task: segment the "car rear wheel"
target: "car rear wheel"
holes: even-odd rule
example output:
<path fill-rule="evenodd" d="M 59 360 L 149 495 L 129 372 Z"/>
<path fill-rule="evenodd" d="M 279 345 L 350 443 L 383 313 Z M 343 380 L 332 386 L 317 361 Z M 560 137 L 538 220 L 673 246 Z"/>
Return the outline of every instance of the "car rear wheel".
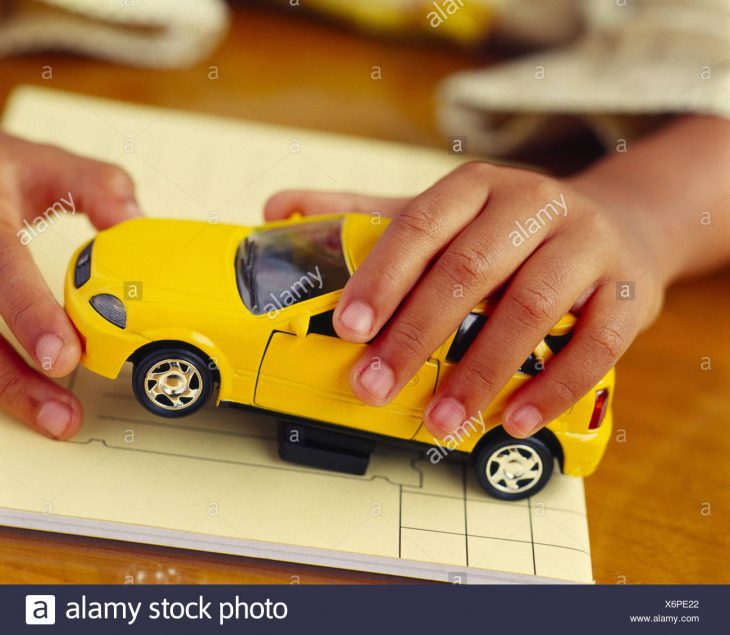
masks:
<path fill-rule="evenodd" d="M 136 398 L 148 411 L 163 417 L 182 417 L 193 413 L 203 406 L 211 394 L 213 387 L 213 378 L 209 365 L 201 355 L 189 350 L 180 349 L 162 349 L 150 353 L 135 362 L 133 373 L 133 387 Z"/>
<path fill-rule="evenodd" d="M 496 498 L 513 501 L 526 498 L 539 492 L 549 480 L 552 473 L 554 460 L 551 450 L 539 438 L 518 439 L 507 437 L 501 437 L 494 441 L 488 442 L 480 449 L 475 457 L 474 464 L 477 480 L 486 492 Z"/>

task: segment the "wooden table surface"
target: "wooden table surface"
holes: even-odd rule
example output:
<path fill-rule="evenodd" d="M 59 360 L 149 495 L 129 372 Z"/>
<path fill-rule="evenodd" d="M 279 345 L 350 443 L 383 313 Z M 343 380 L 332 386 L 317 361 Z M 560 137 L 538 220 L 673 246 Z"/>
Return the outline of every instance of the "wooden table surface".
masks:
<path fill-rule="evenodd" d="M 595 579 L 602 583 L 730 583 L 730 444 L 730 271 L 676 286 L 669 293 L 662 316 L 652 328 L 639 337 L 619 365 L 614 438 L 599 472 L 585 481 Z M 257 10 L 237 8 L 229 37 L 212 59 L 186 70 L 161 72 L 135 69 L 59 54 L 0 60 L 0 103 L 17 84 L 32 84 L 155 105 L 442 147 L 446 147 L 433 119 L 434 89 L 440 79 L 456 70 L 488 63 L 487 56 L 455 51 L 445 47 L 377 42 L 327 25 Z M 18 583 L 117 583 L 135 581 L 234 583 L 269 583 L 390 582 L 398 579 L 382 576 L 61 535 L 0 528 L 0 581 Z M 53 80 L 42 79 L 42 66 L 53 66 Z M 373 65 L 381 66 L 382 80 L 369 79 Z M 218 66 L 219 80 L 207 79 L 210 65 Z"/>

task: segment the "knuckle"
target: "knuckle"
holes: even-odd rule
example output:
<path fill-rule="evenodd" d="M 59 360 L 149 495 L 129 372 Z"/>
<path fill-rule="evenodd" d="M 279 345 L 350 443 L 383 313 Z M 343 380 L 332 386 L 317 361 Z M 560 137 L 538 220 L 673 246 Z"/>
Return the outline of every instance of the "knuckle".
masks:
<path fill-rule="evenodd" d="M 31 318 L 29 316 L 36 312 L 36 306 L 40 312 L 40 299 L 32 288 L 24 288 L 25 283 L 21 280 L 21 275 L 6 266 L 5 258 L 10 257 L 4 253 L 9 250 L 2 249 L 0 253 L 0 271 L 5 279 L 2 291 L 2 316 L 6 321 L 11 330 L 15 331 Z"/>
<path fill-rule="evenodd" d="M 555 396 L 556 396 L 559 403 L 568 405 L 576 402 L 580 399 L 581 395 L 577 389 L 568 381 L 557 377 L 552 379 L 550 387 Z"/>
<path fill-rule="evenodd" d="M 550 201 L 560 195 L 560 187 L 558 183 L 550 177 L 539 175 L 533 178 L 528 186 L 531 194 L 538 201 Z"/>
<path fill-rule="evenodd" d="M 471 246 L 461 246 L 446 250 L 442 257 L 442 262 L 445 272 L 458 283 L 462 284 L 465 283 L 472 284 L 481 282 L 486 278 L 490 270 L 490 260 L 482 249 Z"/>
<path fill-rule="evenodd" d="M 26 267 L 19 263 L 19 256 L 25 247 L 19 244 L 0 248 L 0 273 L 3 279 L 0 304 L 2 316 L 6 321 L 11 330 L 16 331 L 25 326 L 27 322 L 35 317 L 43 316 L 46 306 L 41 290 L 28 282 L 28 273 Z"/>
<path fill-rule="evenodd" d="M 550 321 L 554 314 L 557 303 L 557 289 L 545 280 L 541 280 L 533 284 L 521 286 L 508 296 L 510 312 L 521 327 L 528 327 L 533 328 L 537 325 Z"/>
<path fill-rule="evenodd" d="M 397 290 L 402 286 L 405 274 L 402 266 L 399 262 L 392 259 L 382 259 L 373 261 L 372 266 L 373 267 L 367 275 L 367 281 L 370 283 L 375 283 L 380 291 L 387 293 L 391 290 Z M 360 269 L 364 273 L 357 277 L 357 271 L 353 278 L 358 280 L 358 285 L 362 284 L 365 279 L 363 276 L 367 270 Z"/>
<path fill-rule="evenodd" d="M 493 173 L 495 169 L 495 166 L 485 161 L 473 160 L 461 165 L 458 169 L 461 172 L 469 176 L 472 176 L 476 178 L 485 178 Z"/>
<path fill-rule="evenodd" d="M 477 396 L 482 397 L 486 395 L 491 395 L 496 393 L 496 382 L 492 370 L 485 364 L 477 359 L 469 359 L 459 371 L 464 381 Z"/>
<path fill-rule="evenodd" d="M 443 216 L 441 212 L 443 208 L 441 200 L 437 197 L 430 202 L 428 210 L 421 206 L 409 206 L 398 214 L 393 222 L 394 230 L 406 236 L 409 241 L 414 239 L 429 243 L 439 242 L 442 231 L 441 223 L 438 219 Z"/>
<path fill-rule="evenodd" d="M 11 271 L 15 268 L 14 266 L 18 261 L 20 252 L 23 248 L 19 241 L 17 244 L 9 244 L 0 248 L 0 272 L 2 272 L 7 284 L 7 277 Z M 6 221 L 2 220 L 0 223 L 0 230 L 4 230 Z"/>
<path fill-rule="evenodd" d="M 600 245 L 607 241 L 607 236 L 613 232 L 612 224 L 603 212 L 592 208 L 586 208 L 583 212 L 581 231 L 587 244 L 596 245 Z"/>
<path fill-rule="evenodd" d="M 35 307 L 36 303 L 33 298 L 25 297 L 15 297 L 10 302 L 5 317 L 11 327 L 17 327 L 22 326 L 28 313 Z"/>
<path fill-rule="evenodd" d="M 425 358 L 433 351 L 427 351 L 424 340 L 425 329 L 419 324 L 409 319 L 399 319 L 388 334 L 388 337 L 394 346 L 395 350 L 400 354 L 409 357 L 414 357 Z"/>
<path fill-rule="evenodd" d="M 0 404 L 6 405 L 15 403 L 21 397 L 23 382 L 20 376 L 4 369 L 0 376 Z"/>
<path fill-rule="evenodd" d="M 611 364 L 617 360 L 624 351 L 626 346 L 625 337 L 620 328 L 609 324 L 604 324 L 591 331 L 586 333 L 590 345 L 594 352 L 599 355 L 601 359 L 604 363 Z"/>

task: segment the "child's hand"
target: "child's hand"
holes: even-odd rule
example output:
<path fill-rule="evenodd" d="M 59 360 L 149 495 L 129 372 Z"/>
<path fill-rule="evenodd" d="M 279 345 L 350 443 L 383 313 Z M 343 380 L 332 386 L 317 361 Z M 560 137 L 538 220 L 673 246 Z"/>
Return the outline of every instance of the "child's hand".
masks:
<path fill-rule="evenodd" d="M 132 181 L 124 171 L 114 166 L 72 155 L 58 148 L 30 143 L 0 133 L 0 313 L 21 345 L 31 357 L 37 370 L 30 368 L 7 341 L 0 337 L 0 407 L 32 427 L 54 438 L 63 439 L 71 437 L 79 428 L 82 418 L 81 404 L 73 394 L 57 385 L 47 377 L 65 376 L 78 365 L 82 345 L 72 324 L 47 287 L 26 246 L 29 240 L 50 240 L 43 234 L 54 232 L 53 223 L 60 222 L 62 213 L 86 212 L 95 227 L 104 228 L 140 213 L 135 199 Z M 30 232 L 29 227 L 43 230 Z M 55 211 L 44 212 L 55 205 Z"/>
<path fill-rule="evenodd" d="M 433 434 L 442 438 L 490 402 L 549 330 L 570 310 L 580 316 L 571 341 L 540 373 L 512 395 L 503 413 L 503 425 L 513 436 L 526 437 L 570 407 L 612 368 L 639 331 L 658 315 L 669 270 L 659 245 L 661 232 L 648 225 L 641 215 L 607 208 L 572 185 L 528 171 L 475 162 L 465 164 L 412 200 L 294 191 L 277 194 L 266 204 L 267 219 L 284 218 L 294 211 L 310 214 L 350 211 L 377 212 L 395 217 L 367 259 L 350 279 L 334 314 L 334 329 L 345 340 L 362 343 L 371 339 L 396 314 L 354 366 L 350 380 L 354 393 L 367 404 L 382 405 L 392 399 L 427 359 L 441 345 L 476 304 L 505 284 L 505 289 L 490 320 L 461 361 L 432 398 L 426 410 L 426 424 Z M 617 298 L 618 283 L 628 283 L 619 291 L 630 289 L 632 299 Z"/>

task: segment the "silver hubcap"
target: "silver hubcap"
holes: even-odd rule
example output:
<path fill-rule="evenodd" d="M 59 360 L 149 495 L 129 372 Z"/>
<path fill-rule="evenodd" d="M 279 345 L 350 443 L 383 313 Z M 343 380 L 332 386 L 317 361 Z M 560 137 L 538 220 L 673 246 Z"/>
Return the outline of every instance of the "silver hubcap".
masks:
<path fill-rule="evenodd" d="M 201 376 L 196 367 L 182 359 L 169 358 L 158 362 L 147 371 L 144 382 L 145 390 L 148 398 L 158 406 L 167 410 L 180 410 L 189 407 L 198 401 L 202 393 L 203 384 Z"/>
<path fill-rule="evenodd" d="M 485 469 L 488 482 L 496 489 L 502 492 L 513 494 L 523 493 L 531 489 L 539 480 L 543 472 L 543 464 L 541 458 L 534 449 L 527 445 L 521 444 L 511 444 L 498 449 L 488 458 Z"/>

